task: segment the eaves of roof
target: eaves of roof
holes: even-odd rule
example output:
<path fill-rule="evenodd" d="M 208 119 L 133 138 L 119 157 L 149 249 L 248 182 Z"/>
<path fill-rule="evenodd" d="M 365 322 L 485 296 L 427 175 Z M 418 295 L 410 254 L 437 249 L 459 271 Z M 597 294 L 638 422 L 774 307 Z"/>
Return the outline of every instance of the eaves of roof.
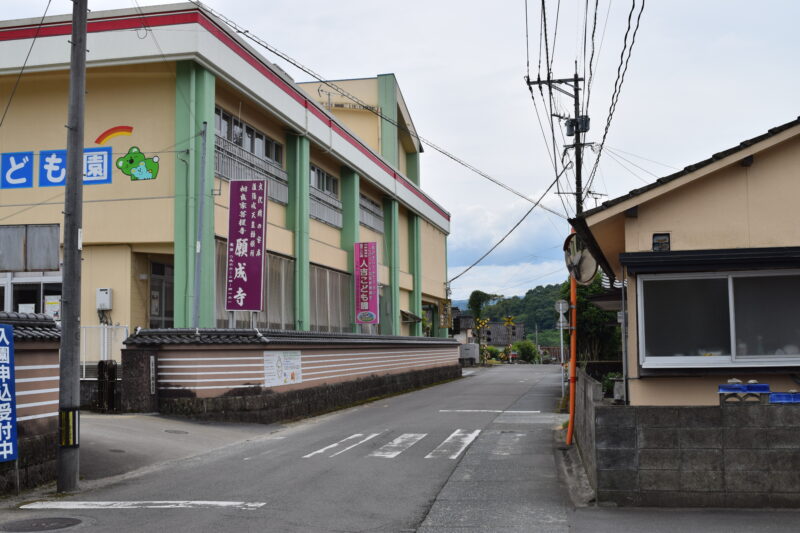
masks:
<path fill-rule="evenodd" d="M 14 341 L 60 341 L 61 336 L 60 329 L 54 320 L 50 316 L 42 314 L 7 312 L 0 312 L 0 324 L 7 324 L 13 326 L 13 331 Z"/>
<path fill-rule="evenodd" d="M 123 341 L 128 347 L 141 346 L 184 345 L 313 345 L 385 345 L 454 346 L 458 344 L 456 340 L 445 338 L 373 335 L 276 330 L 238 329 L 140 329 Z"/>
<path fill-rule="evenodd" d="M 796 126 L 800 125 L 800 117 L 794 120 L 770 129 L 765 133 L 741 142 L 735 146 L 714 154 L 709 158 L 690 165 L 675 173 L 659 178 L 654 182 L 645 186 L 631 191 L 624 195 L 607 201 L 595 208 L 583 212 L 580 217 L 585 219 L 608 209 L 625 201 L 662 186 L 679 178 L 688 175 L 734 154 Z"/>

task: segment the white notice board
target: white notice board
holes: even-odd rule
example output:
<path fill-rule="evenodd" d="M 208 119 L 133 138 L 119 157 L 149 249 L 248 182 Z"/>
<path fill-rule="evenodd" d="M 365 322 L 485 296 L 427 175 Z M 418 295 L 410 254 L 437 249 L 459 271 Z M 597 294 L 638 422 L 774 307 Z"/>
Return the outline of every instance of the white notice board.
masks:
<path fill-rule="evenodd" d="M 302 383 L 301 351 L 264 351 L 264 383 L 265 387 L 271 387 L 283 385 Z"/>

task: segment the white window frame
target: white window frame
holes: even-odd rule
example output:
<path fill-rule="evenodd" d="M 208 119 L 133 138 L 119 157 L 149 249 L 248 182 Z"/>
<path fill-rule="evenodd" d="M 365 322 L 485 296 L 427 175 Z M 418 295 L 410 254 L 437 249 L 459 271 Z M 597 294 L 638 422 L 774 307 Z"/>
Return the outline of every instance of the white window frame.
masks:
<path fill-rule="evenodd" d="M 736 353 L 735 306 L 733 283 L 734 278 L 755 277 L 767 277 L 800 276 L 800 269 L 783 269 L 781 270 L 767 270 L 685 273 L 655 274 L 642 274 L 637 276 L 637 323 L 639 362 L 642 368 L 660 369 L 671 368 L 726 368 L 779 367 L 800 366 L 800 354 L 781 355 L 753 355 Z M 729 321 L 731 354 L 714 356 L 646 356 L 645 347 L 644 299 L 643 282 L 648 281 L 687 280 L 685 279 L 727 279 L 729 310 Z"/>

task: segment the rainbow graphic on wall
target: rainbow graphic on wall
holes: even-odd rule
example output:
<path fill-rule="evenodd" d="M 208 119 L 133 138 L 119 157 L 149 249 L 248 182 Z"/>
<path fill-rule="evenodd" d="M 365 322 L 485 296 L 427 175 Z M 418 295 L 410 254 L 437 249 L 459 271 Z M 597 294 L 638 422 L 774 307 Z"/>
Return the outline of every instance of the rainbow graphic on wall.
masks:
<path fill-rule="evenodd" d="M 95 143 L 101 145 L 105 144 L 109 139 L 119 136 L 126 135 L 131 135 L 133 131 L 133 127 L 129 126 L 121 125 L 110 128 L 102 133 L 95 139 Z"/>

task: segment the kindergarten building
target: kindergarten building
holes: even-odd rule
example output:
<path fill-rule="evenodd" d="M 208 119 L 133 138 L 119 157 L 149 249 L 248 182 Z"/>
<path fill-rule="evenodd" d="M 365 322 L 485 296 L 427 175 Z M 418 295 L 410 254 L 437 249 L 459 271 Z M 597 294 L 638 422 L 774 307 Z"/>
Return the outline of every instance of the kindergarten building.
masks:
<path fill-rule="evenodd" d="M 421 189 L 420 156 L 422 149 L 394 74 L 336 82 L 360 101 L 347 100 L 320 84 L 298 84 L 259 53 L 254 44 L 206 9 L 188 3 L 133 9 L 89 13 L 84 168 L 82 326 L 106 324 L 150 328 L 191 327 L 194 302 L 199 301 L 199 327 L 241 327 L 326 332 L 360 332 L 354 321 L 353 243 L 376 242 L 378 262 L 380 325 L 368 333 L 445 336 L 447 331 L 446 250 L 450 214 Z M 36 39 L 0 133 L 0 311 L 60 313 L 66 130 L 71 22 L 69 15 L 44 18 L 0 22 L 0 100 L 9 99 L 32 39 Z M 245 179 L 265 180 L 268 193 L 265 237 L 262 248 L 265 257 L 264 310 L 254 314 L 225 311 L 226 260 L 230 182 Z"/>

